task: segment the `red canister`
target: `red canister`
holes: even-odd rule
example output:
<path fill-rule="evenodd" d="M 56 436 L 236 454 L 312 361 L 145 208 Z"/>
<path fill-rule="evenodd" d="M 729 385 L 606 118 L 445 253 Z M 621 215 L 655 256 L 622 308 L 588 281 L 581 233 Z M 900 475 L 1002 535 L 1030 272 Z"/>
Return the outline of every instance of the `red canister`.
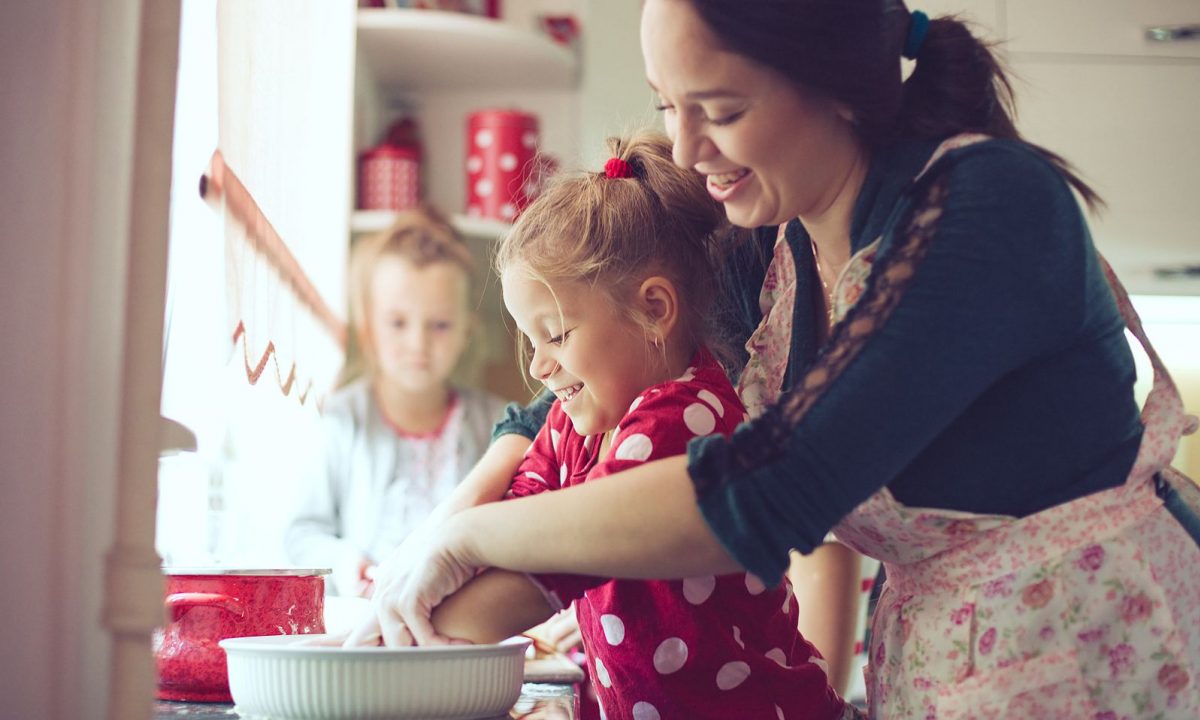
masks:
<path fill-rule="evenodd" d="M 470 216 L 512 221 L 537 194 L 539 181 L 536 158 L 539 142 L 538 118 L 534 115 L 516 110 L 489 109 L 472 113 L 468 118 L 466 157 L 467 193 L 466 213 Z"/>
<path fill-rule="evenodd" d="M 402 210 L 416 207 L 420 200 L 420 149 L 414 146 L 393 145 L 385 143 L 365 151 L 360 157 L 359 180 L 359 210 Z"/>
<path fill-rule="evenodd" d="M 231 702 L 225 654 L 218 644 L 221 639 L 235 637 L 324 633 L 324 575 L 330 572 L 326 569 L 247 570 L 202 568 L 198 569 L 167 569 L 166 597 L 167 625 L 154 633 L 153 648 L 158 678 L 157 698 L 176 701 Z"/>

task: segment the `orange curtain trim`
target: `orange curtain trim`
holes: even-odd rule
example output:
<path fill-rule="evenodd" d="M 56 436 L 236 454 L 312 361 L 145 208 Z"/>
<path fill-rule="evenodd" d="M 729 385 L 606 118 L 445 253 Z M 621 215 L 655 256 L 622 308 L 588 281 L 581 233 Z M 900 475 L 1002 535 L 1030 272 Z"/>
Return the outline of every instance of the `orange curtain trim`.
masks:
<path fill-rule="evenodd" d="M 293 361 L 285 381 L 281 370 L 273 341 L 269 341 L 263 353 L 255 365 L 251 366 L 250 350 L 245 337 L 246 333 L 244 323 L 239 321 L 232 337 L 235 346 L 240 338 L 242 342 L 244 363 L 247 376 L 251 385 L 256 385 L 269 360 L 274 359 L 275 375 L 282 393 L 288 395 L 296 379 L 296 366 Z M 311 379 L 298 396 L 298 400 L 303 406 L 313 385 Z"/>
<path fill-rule="evenodd" d="M 263 213 L 249 192 L 233 172 L 226 166 L 220 151 L 215 150 L 211 159 L 209 174 L 201 178 L 200 193 L 205 200 L 213 204 L 217 203 L 223 196 L 230 214 L 242 224 L 247 232 L 247 238 L 253 248 L 266 258 L 343 350 L 346 346 L 346 327 L 333 312 L 304 272 L 299 263 Z"/>

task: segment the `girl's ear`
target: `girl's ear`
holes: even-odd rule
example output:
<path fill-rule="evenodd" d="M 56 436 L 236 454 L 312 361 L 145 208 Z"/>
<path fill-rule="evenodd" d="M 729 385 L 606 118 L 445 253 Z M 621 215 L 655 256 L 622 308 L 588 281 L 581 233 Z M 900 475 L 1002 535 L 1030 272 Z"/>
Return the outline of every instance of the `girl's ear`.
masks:
<path fill-rule="evenodd" d="M 677 291 L 672 281 L 662 276 L 651 276 L 643 281 L 637 293 L 637 301 L 647 321 L 662 339 L 666 339 L 679 323 L 680 313 Z"/>

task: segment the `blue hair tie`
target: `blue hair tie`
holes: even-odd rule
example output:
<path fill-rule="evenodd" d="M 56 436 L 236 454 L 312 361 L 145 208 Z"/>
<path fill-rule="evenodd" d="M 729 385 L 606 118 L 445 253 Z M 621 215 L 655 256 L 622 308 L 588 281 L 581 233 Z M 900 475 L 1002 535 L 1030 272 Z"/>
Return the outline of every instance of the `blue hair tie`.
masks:
<path fill-rule="evenodd" d="M 915 60 L 920 51 L 928 31 L 930 20 L 927 14 L 919 10 L 910 12 L 910 24 L 902 53 L 903 57 Z"/>

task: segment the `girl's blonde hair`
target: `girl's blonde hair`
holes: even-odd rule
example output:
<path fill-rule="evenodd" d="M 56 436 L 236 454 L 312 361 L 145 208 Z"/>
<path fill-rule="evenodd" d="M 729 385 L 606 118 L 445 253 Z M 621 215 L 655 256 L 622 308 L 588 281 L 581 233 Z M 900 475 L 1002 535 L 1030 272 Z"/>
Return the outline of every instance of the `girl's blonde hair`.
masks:
<path fill-rule="evenodd" d="M 635 322 L 646 323 L 628 300 L 644 279 L 659 274 L 672 281 L 679 295 L 682 328 L 694 345 L 714 342 L 707 326 L 717 286 L 715 267 L 719 243 L 728 227 L 722 205 L 709 196 L 702 176 L 674 164 L 670 139 L 659 133 L 644 131 L 625 138 L 610 138 L 607 143 L 611 156 L 628 164 L 632 177 L 610 177 L 603 170 L 558 177 L 524 212 L 498 246 L 493 261 L 498 274 L 518 264 L 549 286 L 555 281 L 587 282 L 607 293 L 613 304 Z"/>
<path fill-rule="evenodd" d="M 378 370 L 370 338 L 369 321 L 372 308 L 371 286 L 374 270 L 381 259 L 388 256 L 400 257 L 419 269 L 437 263 L 449 263 L 463 270 L 469 286 L 474 276 L 475 264 L 470 251 L 459 234 L 442 214 L 431 207 L 423 206 L 400 212 L 394 222 L 388 229 L 355 241 L 350 253 L 348 284 L 352 347 L 348 349 L 347 360 L 341 378 L 342 384 L 365 372 L 373 376 Z"/>

